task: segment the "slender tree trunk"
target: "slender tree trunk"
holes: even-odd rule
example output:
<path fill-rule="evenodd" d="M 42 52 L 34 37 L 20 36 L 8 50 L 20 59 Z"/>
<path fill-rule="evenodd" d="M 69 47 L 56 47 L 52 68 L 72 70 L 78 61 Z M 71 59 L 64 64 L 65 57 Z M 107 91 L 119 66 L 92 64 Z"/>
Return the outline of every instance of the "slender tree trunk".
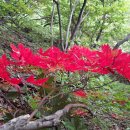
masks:
<path fill-rule="evenodd" d="M 72 42 L 79 28 L 82 21 L 83 14 L 87 1 L 88 0 L 84 0 L 82 7 L 79 14 L 77 22 L 72 33 L 72 34 L 70 38 L 70 39 Z"/>
<path fill-rule="evenodd" d="M 68 46 L 68 42 L 69 38 L 70 28 L 72 20 L 73 14 L 75 10 L 77 4 L 79 0 L 75 0 L 75 2 L 73 6 L 70 14 L 69 21 L 66 34 L 65 49 L 65 52 L 67 50 Z"/>
<path fill-rule="evenodd" d="M 55 3 L 57 7 L 57 11 L 58 15 L 59 23 L 60 37 L 61 43 L 61 49 L 64 50 L 63 37 L 62 27 L 61 16 L 60 9 L 60 5 L 58 0 L 53 0 Z"/>
<path fill-rule="evenodd" d="M 102 34 L 103 30 L 104 27 L 103 27 L 105 23 L 106 17 L 105 19 L 106 15 L 105 13 L 102 18 L 103 22 L 102 20 L 101 26 L 98 33 L 96 38 L 96 42 L 98 42 Z"/>
<path fill-rule="evenodd" d="M 53 47 L 53 23 L 54 17 L 55 5 L 53 0 L 52 8 L 51 21 L 50 29 L 51 35 L 51 43 Z"/>

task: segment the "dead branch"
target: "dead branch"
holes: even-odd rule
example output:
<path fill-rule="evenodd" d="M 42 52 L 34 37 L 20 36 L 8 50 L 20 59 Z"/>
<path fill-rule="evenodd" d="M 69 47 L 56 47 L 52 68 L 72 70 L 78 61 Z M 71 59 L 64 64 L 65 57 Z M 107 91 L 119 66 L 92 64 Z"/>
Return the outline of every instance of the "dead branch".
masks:
<path fill-rule="evenodd" d="M 59 125 L 61 122 L 61 118 L 69 112 L 72 108 L 76 108 L 78 107 L 86 109 L 90 114 L 92 117 L 93 115 L 93 114 L 88 108 L 86 105 L 82 104 L 78 103 L 80 104 L 70 104 L 66 105 L 63 109 L 59 110 L 53 114 L 48 116 L 46 116 L 40 119 L 38 119 L 34 121 L 29 121 L 27 120 L 31 117 L 30 116 L 29 114 L 18 117 L 13 119 L 0 127 L 0 130 L 37 130 L 41 128 L 45 128 L 52 127 Z"/>

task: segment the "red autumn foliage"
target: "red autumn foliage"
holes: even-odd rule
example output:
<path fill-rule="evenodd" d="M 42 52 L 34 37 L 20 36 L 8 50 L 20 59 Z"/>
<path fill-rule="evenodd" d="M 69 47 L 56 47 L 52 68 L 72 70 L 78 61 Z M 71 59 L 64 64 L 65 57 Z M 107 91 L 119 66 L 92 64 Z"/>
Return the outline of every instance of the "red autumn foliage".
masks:
<path fill-rule="evenodd" d="M 10 62 L 7 58 L 5 54 L 4 53 L 0 59 L 0 78 L 5 82 L 7 82 L 13 86 L 17 88 L 19 88 L 18 84 L 21 82 L 21 79 L 17 78 L 11 78 L 11 74 L 9 73 L 7 69 L 10 69 L 6 67 L 8 66 L 9 67 L 10 66 Z"/>
<path fill-rule="evenodd" d="M 74 91 L 73 93 L 74 95 L 82 98 L 86 98 L 87 97 L 87 93 L 83 90 L 79 89 L 81 90 Z"/>
<path fill-rule="evenodd" d="M 37 86 L 42 86 L 48 79 L 47 78 L 39 79 L 35 79 L 34 76 L 30 76 L 30 77 L 26 79 L 26 81 Z"/>
<path fill-rule="evenodd" d="M 45 51 L 41 49 L 34 53 L 31 49 L 24 46 L 23 44 L 19 43 L 17 47 L 13 44 L 10 45 L 12 49 L 12 52 L 10 53 L 11 57 L 9 60 L 4 53 L 0 59 L 0 68 L 1 66 L 0 73 L 0 77 L 4 82 L 8 82 L 10 84 L 15 87 L 21 82 L 23 77 L 14 76 L 12 73 L 14 67 L 35 67 L 44 71 L 52 72 L 59 71 L 68 71 L 73 72 L 83 70 L 81 71 L 89 72 L 87 71 L 92 72 L 100 74 L 107 74 L 111 73 L 112 74 L 117 73 L 123 76 L 129 80 L 130 80 L 130 54 L 122 52 L 122 50 L 118 49 L 114 50 L 110 48 L 110 46 L 106 44 L 101 46 L 99 50 L 92 50 L 86 47 L 80 46 L 75 45 L 68 50 L 68 52 L 63 52 L 59 49 L 55 47 L 51 47 Z M 31 77 L 25 79 L 26 81 L 36 85 L 40 86 L 45 82 L 47 81 L 46 76 L 41 79 L 36 78 L 35 80 L 34 76 L 30 75 L 35 75 L 32 70 L 29 74 L 30 76 Z M 85 96 L 82 91 L 81 98 L 83 94 Z"/>

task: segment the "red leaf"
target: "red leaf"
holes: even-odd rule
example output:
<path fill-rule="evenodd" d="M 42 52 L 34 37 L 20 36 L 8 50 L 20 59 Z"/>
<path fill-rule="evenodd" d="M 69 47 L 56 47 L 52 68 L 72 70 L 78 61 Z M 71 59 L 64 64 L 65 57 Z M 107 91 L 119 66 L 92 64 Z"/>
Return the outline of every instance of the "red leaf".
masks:
<path fill-rule="evenodd" d="M 86 98 L 87 97 L 87 93 L 83 90 L 78 90 L 73 92 L 74 95 L 82 98 Z"/>
<path fill-rule="evenodd" d="M 34 76 L 30 76 L 30 77 L 26 79 L 26 81 L 33 84 L 37 86 L 42 86 L 48 79 L 49 78 L 36 79 L 35 80 Z"/>

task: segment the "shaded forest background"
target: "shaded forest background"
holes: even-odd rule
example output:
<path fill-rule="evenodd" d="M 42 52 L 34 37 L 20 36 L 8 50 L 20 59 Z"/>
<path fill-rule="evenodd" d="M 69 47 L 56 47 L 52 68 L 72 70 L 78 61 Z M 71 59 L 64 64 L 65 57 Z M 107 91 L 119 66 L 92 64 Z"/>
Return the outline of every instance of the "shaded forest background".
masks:
<path fill-rule="evenodd" d="M 16 43 L 21 42 L 27 44 L 31 46 L 35 45 L 38 46 L 45 46 L 47 47 L 53 44 L 56 46 L 60 46 L 61 43 L 65 46 L 72 44 L 84 45 L 92 47 L 97 47 L 104 43 L 108 43 L 112 45 L 116 44 L 120 40 L 124 39 L 129 32 L 130 27 L 129 26 L 129 8 L 130 2 L 127 0 L 117 1 L 119 0 L 112 0 L 108 1 L 102 0 L 87 1 L 79 0 L 74 1 L 74 0 L 51 1 L 41 0 L 42 1 L 21 0 L 17 1 L 13 0 L 5 0 L 5 2 L 1 1 L 0 5 L 1 13 L 0 18 L 1 46 L 7 47 L 10 42 Z"/>

